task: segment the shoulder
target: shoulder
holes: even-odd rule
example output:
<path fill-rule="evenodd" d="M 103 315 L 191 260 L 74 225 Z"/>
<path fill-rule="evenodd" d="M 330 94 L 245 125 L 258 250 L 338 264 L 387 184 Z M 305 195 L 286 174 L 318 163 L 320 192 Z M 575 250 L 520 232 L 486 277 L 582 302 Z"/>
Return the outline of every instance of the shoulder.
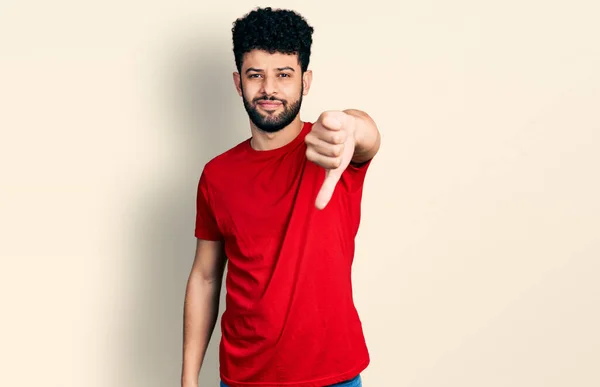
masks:
<path fill-rule="evenodd" d="M 234 166 L 241 161 L 243 161 L 245 151 L 248 145 L 249 139 L 246 139 L 229 149 L 213 157 L 204 165 L 202 173 L 207 179 L 211 179 L 215 176 L 221 176 L 228 171 L 232 170 L 232 166 Z"/>

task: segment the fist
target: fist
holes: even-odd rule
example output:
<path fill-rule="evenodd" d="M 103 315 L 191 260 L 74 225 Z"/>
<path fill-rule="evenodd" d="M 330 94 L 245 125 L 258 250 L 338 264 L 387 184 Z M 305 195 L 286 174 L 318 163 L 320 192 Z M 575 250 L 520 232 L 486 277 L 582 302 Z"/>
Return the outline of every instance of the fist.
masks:
<path fill-rule="evenodd" d="M 314 123 L 310 132 L 306 135 L 305 140 L 307 147 L 306 153 L 307 159 L 311 161 L 325 169 L 326 173 L 325 179 L 317 197 L 315 205 L 318 209 L 322 209 L 327 205 L 331 198 L 337 184 L 343 173 L 353 158 L 356 143 L 355 134 L 355 118 L 347 113 L 340 111 L 326 111 L 319 116 L 318 120 Z"/>

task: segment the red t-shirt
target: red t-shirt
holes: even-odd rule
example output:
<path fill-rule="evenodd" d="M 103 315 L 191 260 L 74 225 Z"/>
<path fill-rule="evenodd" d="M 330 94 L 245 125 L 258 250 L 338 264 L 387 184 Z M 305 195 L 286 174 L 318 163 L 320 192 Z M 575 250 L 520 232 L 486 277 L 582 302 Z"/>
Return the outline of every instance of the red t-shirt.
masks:
<path fill-rule="evenodd" d="M 249 139 L 209 161 L 199 179 L 195 236 L 202 239 L 224 241 L 228 264 L 226 306 L 221 322 L 222 334 L 220 345 L 220 374 L 223 381 L 231 387 L 259 386 L 316 387 L 337 383 L 356 376 L 366 368 L 370 360 L 361 324 L 353 299 L 351 279 L 351 270 L 355 249 L 355 237 L 359 227 L 363 183 L 370 161 L 360 166 L 350 165 L 343 174 L 327 207 L 323 210 L 316 209 L 315 200 L 325 176 L 323 168 L 307 160 L 304 138 L 313 125 L 306 121 L 299 136 L 284 146 L 273 150 L 257 151 L 252 148 Z"/>

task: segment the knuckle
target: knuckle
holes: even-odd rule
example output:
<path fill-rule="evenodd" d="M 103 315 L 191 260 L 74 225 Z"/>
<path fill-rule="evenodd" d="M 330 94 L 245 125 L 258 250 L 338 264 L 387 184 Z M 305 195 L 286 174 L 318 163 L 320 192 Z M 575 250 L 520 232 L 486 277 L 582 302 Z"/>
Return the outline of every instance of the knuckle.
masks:
<path fill-rule="evenodd" d="M 342 147 L 340 146 L 335 146 L 334 148 L 333 146 L 332 152 L 333 156 L 338 157 L 342 154 Z"/>

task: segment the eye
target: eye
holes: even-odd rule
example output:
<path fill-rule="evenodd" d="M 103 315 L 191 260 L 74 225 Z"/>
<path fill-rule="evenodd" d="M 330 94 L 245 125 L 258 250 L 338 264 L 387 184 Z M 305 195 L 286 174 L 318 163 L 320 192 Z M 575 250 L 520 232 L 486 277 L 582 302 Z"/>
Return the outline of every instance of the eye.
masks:
<path fill-rule="evenodd" d="M 285 77 L 289 77 L 290 75 L 286 73 L 282 73 L 281 75 L 280 73 L 280 76 Z"/>
<path fill-rule="evenodd" d="M 260 74 L 252 74 L 248 77 L 250 78 L 254 78 L 260 76 Z"/>

